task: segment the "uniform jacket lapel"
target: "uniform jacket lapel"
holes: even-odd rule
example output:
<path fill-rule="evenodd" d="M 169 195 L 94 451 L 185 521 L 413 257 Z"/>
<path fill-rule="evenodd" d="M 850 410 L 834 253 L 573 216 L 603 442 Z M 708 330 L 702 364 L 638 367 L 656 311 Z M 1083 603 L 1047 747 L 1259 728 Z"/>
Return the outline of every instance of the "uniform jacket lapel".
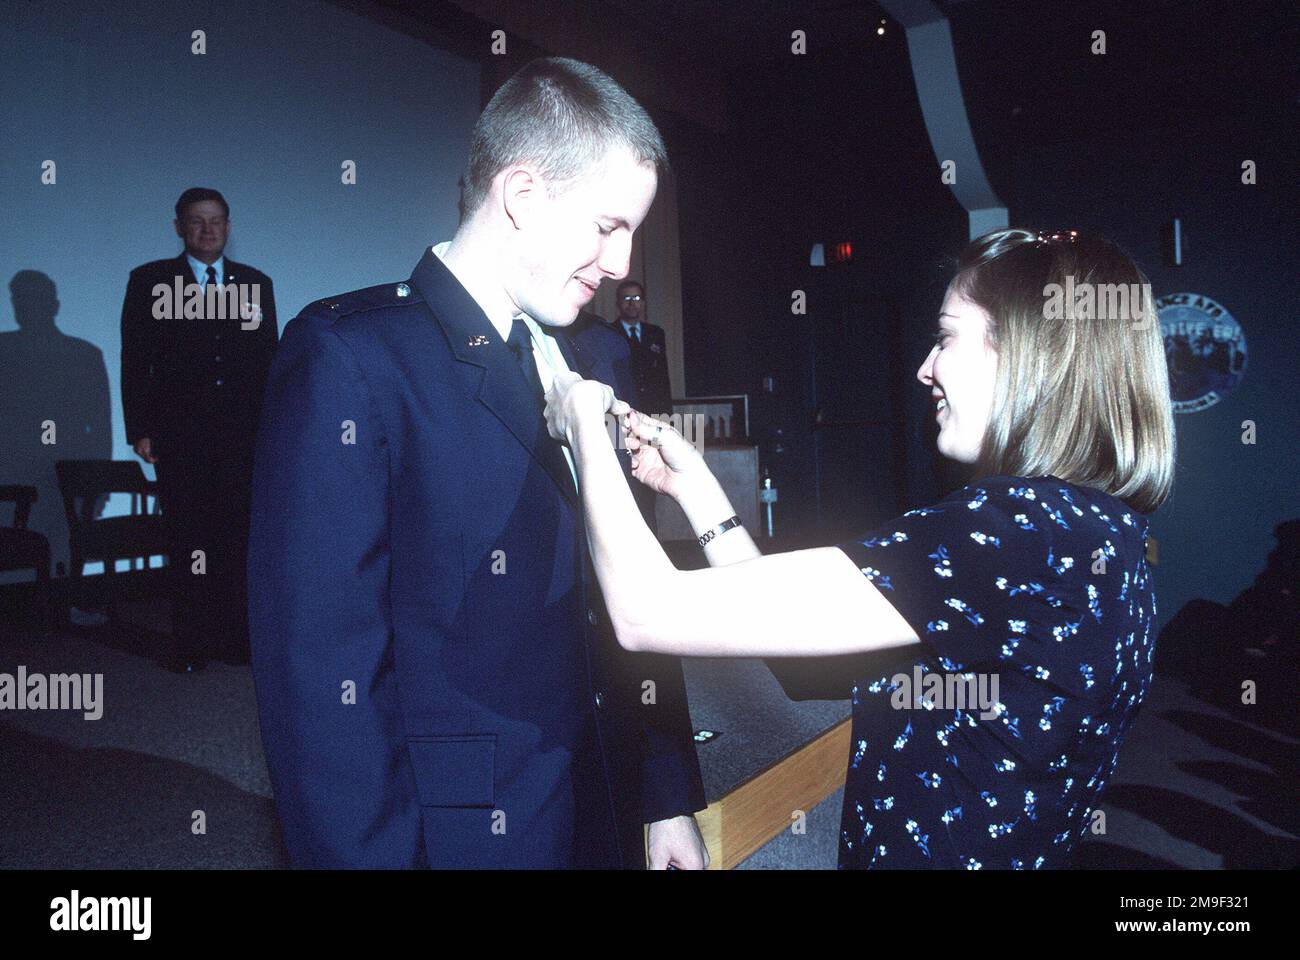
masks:
<path fill-rule="evenodd" d="M 513 356 L 482 310 L 431 249 L 427 248 L 410 281 L 419 291 L 445 335 L 457 360 L 483 369 L 477 397 L 545 468 L 568 501 L 576 506 L 578 501 L 573 479 L 560 444 L 548 435 L 539 402 L 534 400 Z"/>

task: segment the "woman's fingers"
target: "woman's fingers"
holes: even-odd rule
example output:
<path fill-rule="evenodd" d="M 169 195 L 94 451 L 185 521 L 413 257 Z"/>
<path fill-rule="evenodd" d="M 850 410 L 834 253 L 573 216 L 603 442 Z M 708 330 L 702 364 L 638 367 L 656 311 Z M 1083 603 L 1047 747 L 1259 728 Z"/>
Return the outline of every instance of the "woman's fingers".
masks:
<path fill-rule="evenodd" d="M 672 466 L 681 460 L 686 442 L 679 432 L 670 425 L 659 420 L 638 414 L 633 429 L 633 434 L 642 443 L 648 446 L 660 449 L 667 463 Z"/>
<path fill-rule="evenodd" d="M 675 474 L 694 472 L 703 466 L 703 460 L 699 452 L 670 424 L 633 410 L 627 419 L 626 433 L 628 449 L 639 450 L 649 449 L 652 454 L 651 469 L 657 469 L 660 464 Z"/>
<path fill-rule="evenodd" d="M 633 425 L 638 413 L 629 406 L 618 417 L 618 422 L 620 427 L 623 446 L 633 454 L 642 446 L 640 440 L 633 431 Z"/>
<path fill-rule="evenodd" d="M 557 403 L 561 402 L 569 391 L 584 379 L 578 374 L 571 371 L 564 371 L 556 374 L 552 381 L 551 391 L 555 394 Z"/>
<path fill-rule="evenodd" d="M 617 397 L 612 387 L 600 381 L 586 380 L 574 371 L 564 371 L 555 376 L 545 398 L 544 414 L 550 435 L 556 439 L 565 441 L 568 430 L 578 422 L 611 413 L 618 417 L 622 417 L 631 411 L 631 407 Z"/>
<path fill-rule="evenodd" d="M 677 434 L 671 425 L 632 410 L 629 437 L 633 436 L 644 442 L 653 444 L 663 439 L 666 434 Z"/>

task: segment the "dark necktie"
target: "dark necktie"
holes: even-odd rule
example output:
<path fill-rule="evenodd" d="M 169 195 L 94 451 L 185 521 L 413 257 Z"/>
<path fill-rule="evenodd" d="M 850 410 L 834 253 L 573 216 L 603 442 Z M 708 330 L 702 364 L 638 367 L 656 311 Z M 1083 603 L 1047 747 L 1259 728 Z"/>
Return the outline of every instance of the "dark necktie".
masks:
<path fill-rule="evenodd" d="M 217 284 L 216 272 L 213 266 L 209 265 L 206 270 L 206 281 L 205 294 L 209 288 L 215 288 Z"/>
<path fill-rule="evenodd" d="M 639 334 L 639 326 L 635 325 L 629 328 L 629 336 L 635 348 L 641 346 L 641 342 Z"/>
<path fill-rule="evenodd" d="M 516 317 L 513 321 L 507 345 L 513 354 L 530 388 L 540 407 L 544 405 L 544 393 L 535 361 L 533 356 L 531 336 L 523 319 Z"/>
<path fill-rule="evenodd" d="M 541 381 L 533 355 L 531 338 L 528 327 L 521 318 L 515 317 L 513 321 L 507 345 L 517 362 L 532 394 L 536 398 L 539 421 L 544 410 L 545 399 Z M 559 443 L 552 440 L 544 427 L 541 427 L 539 452 L 544 462 L 549 460 L 552 473 L 561 480 L 566 490 L 571 494 L 577 493 L 567 460 Z"/>

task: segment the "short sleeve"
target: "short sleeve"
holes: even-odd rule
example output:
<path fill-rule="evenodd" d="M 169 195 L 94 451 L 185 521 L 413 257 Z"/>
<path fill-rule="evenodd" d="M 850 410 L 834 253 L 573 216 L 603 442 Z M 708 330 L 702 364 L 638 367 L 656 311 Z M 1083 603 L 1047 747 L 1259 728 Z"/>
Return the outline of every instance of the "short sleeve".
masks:
<path fill-rule="evenodd" d="M 1018 486 L 1014 477 L 990 479 L 958 491 L 933 506 L 911 510 L 861 540 L 838 544 L 936 655 L 944 670 L 967 670 L 1008 657 L 1007 646 L 1013 646 L 1034 627 L 1056 620 L 1067 601 L 1053 595 L 1056 579 L 1053 563 L 1068 569 L 1074 558 L 1053 558 L 1053 510 L 1040 500 L 1031 486 Z"/>

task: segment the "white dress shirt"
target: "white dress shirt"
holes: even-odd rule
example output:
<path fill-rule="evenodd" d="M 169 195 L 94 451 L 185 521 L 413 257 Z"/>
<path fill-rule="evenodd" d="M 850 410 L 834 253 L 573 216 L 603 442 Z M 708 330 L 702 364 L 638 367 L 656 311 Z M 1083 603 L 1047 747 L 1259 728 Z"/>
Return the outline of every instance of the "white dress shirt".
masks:
<path fill-rule="evenodd" d="M 570 370 L 554 336 L 529 316 L 522 313 L 514 314 L 523 320 L 530 333 L 533 359 L 536 365 L 543 391 L 548 393 L 557 374 Z M 513 318 L 493 317 L 483 303 L 478 303 L 481 308 L 504 343 L 508 343 Z M 443 241 L 432 247 L 432 251 L 455 277 L 457 272 L 442 259 L 451 241 Z M 563 451 L 577 487 L 577 475 L 572 453 L 567 445 L 562 445 Z M 462 278 L 457 275 L 457 281 L 469 292 Z"/>
<path fill-rule="evenodd" d="M 186 258 L 195 277 L 197 282 L 206 294 L 207 270 L 208 265 L 198 260 L 186 252 Z M 224 285 L 224 256 L 221 256 L 211 265 L 214 269 L 218 286 Z"/>

